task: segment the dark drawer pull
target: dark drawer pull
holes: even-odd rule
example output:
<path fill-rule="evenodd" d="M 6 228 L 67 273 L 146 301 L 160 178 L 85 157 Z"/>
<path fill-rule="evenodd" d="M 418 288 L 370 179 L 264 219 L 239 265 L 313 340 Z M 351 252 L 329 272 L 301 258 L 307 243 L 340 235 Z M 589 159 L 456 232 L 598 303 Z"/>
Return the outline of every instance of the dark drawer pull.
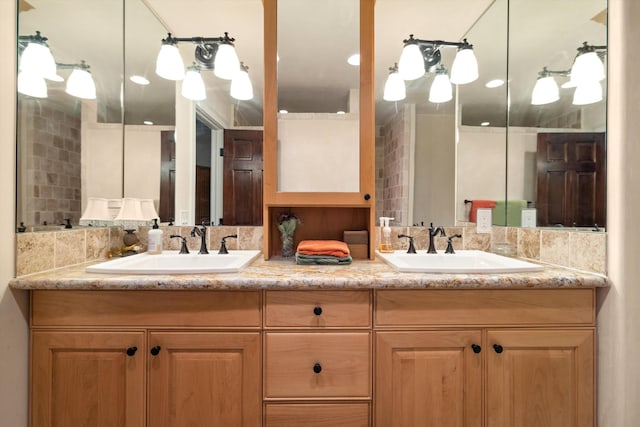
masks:
<path fill-rule="evenodd" d="M 132 356 L 134 356 L 137 350 L 137 347 L 133 346 L 126 349 L 126 354 L 131 357 Z"/>
<path fill-rule="evenodd" d="M 322 370 L 322 368 L 320 364 L 319 363 L 315 363 L 313 367 L 313 369 L 314 373 L 319 374 Z"/>
<path fill-rule="evenodd" d="M 157 356 L 159 353 L 161 349 L 161 346 L 155 346 L 151 348 L 150 352 L 153 356 Z"/>
<path fill-rule="evenodd" d="M 477 354 L 481 352 L 482 349 L 480 345 L 474 344 L 472 344 L 471 347 L 473 351 L 473 352 Z"/>
<path fill-rule="evenodd" d="M 318 306 L 315 306 L 313 310 L 314 315 L 318 316 L 322 314 L 323 310 L 322 311 L 322 307 Z"/>
<path fill-rule="evenodd" d="M 503 350 L 504 350 L 502 346 L 498 344 L 494 344 L 493 347 L 495 351 L 495 352 L 499 354 L 503 352 Z"/>

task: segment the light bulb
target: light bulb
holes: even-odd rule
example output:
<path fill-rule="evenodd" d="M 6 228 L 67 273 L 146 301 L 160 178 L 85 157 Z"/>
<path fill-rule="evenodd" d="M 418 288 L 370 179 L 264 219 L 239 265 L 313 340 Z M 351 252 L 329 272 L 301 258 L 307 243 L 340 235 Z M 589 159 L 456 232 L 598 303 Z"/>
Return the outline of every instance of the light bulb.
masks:
<path fill-rule="evenodd" d="M 228 80 L 231 80 L 240 69 L 240 62 L 236 53 L 235 48 L 230 44 L 224 43 L 219 45 L 216 54 L 214 61 L 214 73 L 217 77 Z"/>
<path fill-rule="evenodd" d="M 70 75 L 67 81 L 65 92 L 73 96 L 85 99 L 96 99 L 96 88 L 90 72 L 85 69 L 79 68 L 75 68 Z"/>
<path fill-rule="evenodd" d="M 184 97 L 193 101 L 200 101 L 206 99 L 206 91 L 205 86 L 200 73 L 197 69 L 191 68 L 186 71 L 185 77 L 182 83 L 181 93 Z"/>
<path fill-rule="evenodd" d="M 156 74 L 163 78 L 170 80 L 181 80 L 185 77 L 184 64 L 178 48 L 175 44 L 165 44 L 162 45 L 156 61 Z"/>
<path fill-rule="evenodd" d="M 386 83 L 385 83 L 383 99 L 387 101 L 397 101 L 402 100 L 406 98 L 406 89 L 404 81 L 400 76 L 397 71 L 389 74 Z"/>
<path fill-rule="evenodd" d="M 578 85 L 575 90 L 573 100 L 573 105 L 585 105 L 595 103 L 601 101 L 603 98 L 603 93 L 601 83 L 598 81 L 592 81 L 590 82 L 585 82 Z"/>
<path fill-rule="evenodd" d="M 38 98 L 47 98 L 48 95 L 46 82 L 43 77 L 38 75 L 23 71 L 20 71 L 17 78 L 17 89 L 19 93 L 30 96 Z"/>
<path fill-rule="evenodd" d="M 451 77 L 450 81 L 455 84 L 466 84 L 474 81 L 479 77 L 477 60 L 474 54 L 473 49 L 469 48 L 461 48 L 457 53 L 451 68 Z"/>
<path fill-rule="evenodd" d="M 555 102 L 559 100 L 559 88 L 553 76 L 546 76 L 538 78 L 532 92 L 531 101 L 531 105 L 542 105 Z"/>
<path fill-rule="evenodd" d="M 453 97 L 452 92 L 452 87 L 451 82 L 446 72 L 440 72 L 436 74 L 436 75 L 432 83 L 429 94 L 429 101 L 433 103 L 442 103 L 450 101 Z"/>
<path fill-rule="evenodd" d="M 245 67 L 242 67 L 235 75 L 231 81 L 230 94 L 234 99 L 241 100 L 249 100 L 253 98 L 253 90 L 251 81 Z"/>
<path fill-rule="evenodd" d="M 406 44 L 403 49 L 398 64 L 398 73 L 403 80 L 414 80 L 421 77 L 425 74 L 424 58 L 422 52 L 416 43 Z"/>

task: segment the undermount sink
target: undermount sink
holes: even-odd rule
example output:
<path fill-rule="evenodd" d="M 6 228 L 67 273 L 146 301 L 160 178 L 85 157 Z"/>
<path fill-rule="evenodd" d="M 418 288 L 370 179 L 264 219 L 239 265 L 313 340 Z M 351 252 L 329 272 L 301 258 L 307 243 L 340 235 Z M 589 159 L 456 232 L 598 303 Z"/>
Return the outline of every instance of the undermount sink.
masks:
<path fill-rule="evenodd" d="M 425 251 L 420 251 L 416 254 L 409 254 L 401 250 L 390 253 L 376 252 L 378 256 L 398 271 L 403 272 L 444 273 L 507 273 L 541 271 L 544 267 L 539 265 L 520 260 L 482 251 L 472 250 L 460 250 L 451 255 L 443 252 L 435 254 L 429 254 Z"/>
<path fill-rule="evenodd" d="M 219 254 L 215 253 L 205 254 L 192 253 L 188 254 L 180 254 L 176 251 L 165 251 L 160 254 L 152 255 L 144 253 L 116 259 L 86 267 L 86 272 L 98 273 L 143 274 L 190 274 L 213 273 L 231 273 L 240 271 L 260 256 L 261 250 L 235 250 L 225 254 Z"/>

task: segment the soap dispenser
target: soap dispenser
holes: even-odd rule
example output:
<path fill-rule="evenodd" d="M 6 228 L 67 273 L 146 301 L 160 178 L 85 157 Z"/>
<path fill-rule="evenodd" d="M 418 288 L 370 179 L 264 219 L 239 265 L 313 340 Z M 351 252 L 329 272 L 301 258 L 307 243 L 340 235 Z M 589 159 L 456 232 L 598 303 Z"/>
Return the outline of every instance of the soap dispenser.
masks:
<path fill-rule="evenodd" d="M 163 247 L 163 231 L 159 227 L 157 222 L 157 218 L 153 219 L 154 223 L 151 230 L 149 230 L 148 235 L 148 248 L 147 253 L 152 255 L 157 254 L 161 254 Z"/>
<path fill-rule="evenodd" d="M 395 218 L 387 217 L 380 217 L 381 235 L 379 250 L 382 253 L 389 253 L 393 252 L 393 246 L 391 240 L 391 229 L 388 223 Z"/>

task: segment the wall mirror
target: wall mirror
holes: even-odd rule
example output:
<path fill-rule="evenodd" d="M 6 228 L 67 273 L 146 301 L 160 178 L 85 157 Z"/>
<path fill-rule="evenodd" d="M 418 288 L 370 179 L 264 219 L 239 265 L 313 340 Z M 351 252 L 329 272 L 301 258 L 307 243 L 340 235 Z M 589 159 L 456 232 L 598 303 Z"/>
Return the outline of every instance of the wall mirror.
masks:
<path fill-rule="evenodd" d="M 586 41 L 589 45 L 606 46 L 606 0 L 557 2 L 551 1 L 498 0 L 483 2 L 453 2 L 454 10 L 437 10 L 438 2 L 402 2 L 403 10 L 426 10 L 414 15 L 439 17 L 427 25 L 417 21 L 413 26 L 406 24 L 412 17 L 406 14 L 397 19 L 392 19 L 397 3 L 379 0 L 376 4 L 376 125 L 378 130 L 377 147 L 377 212 L 397 218 L 398 224 L 408 225 L 431 221 L 446 225 L 469 220 L 470 200 L 501 202 L 505 209 L 493 220 L 496 225 L 522 226 L 519 207 L 536 208 L 534 224 L 555 226 L 590 226 L 604 224 L 604 185 L 606 172 L 588 164 L 595 158 L 604 166 L 604 153 L 593 141 L 606 141 L 606 79 L 599 82 L 603 95 L 601 101 L 580 105 L 573 104 L 574 88 L 559 88 L 559 101 L 536 105 L 531 104 L 532 91 L 542 69 L 566 72 L 553 75 L 559 86 L 568 81 L 566 71 L 570 70 L 579 47 Z M 454 87 L 454 101 L 430 106 L 426 99 L 434 74 L 406 83 L 407 97 L 400 102 L 382 101 L 384 82 L 381 78 L 399 57 L 409 27 L 416 37 L 458 40 L 465 37 L 473 44 L 479 66 L 479 78 L 475 82 Z M 560 168 L 539 171 L 540 153 L 538 139 L 550 134 L 574 134 L 546 148 L 558 166 L 565 157 L 575 164 L 586 164 L 584 170 L 570 171 Z M 389 159 L 399 160 L 388 145 L 385 152 L 383 144 L 394 138 L 404 143 L 410 154 L 399 158 L 406 164 L 393 166 L 387 176 L 381 168 L 388 168 Z M 390 37 L 380 35 L 389 28 L 400 27 L 394 38 L 396 54 L 389 61 L 382 56 Z M 438 35 L 423 36 L 421 32 L 437 28 L 439 22 L 447 22 L 446 28 L 438 31 Z M 432 117 L 426 128 L 421 127 L 421 115 L 440 115 L 438 123 Z M 538 199 L 545 188 L 552 200 L 545 202 Z M 446 31 L 460 24 L 456 34 L 447 35 Z M 420 157 L 420 150 L 427 150 L 430 156 L 425 159 Z M 581 188 L 586 196 L 576 197 L 574 192 Z M 443 51 L 442 62 L 450 64 Z M 573 147 L 567 145 L 569 140 L 577 140 Z M 541 211 L 550 220 L 542 222 Z M 606 61 L 606 54 L 600 52 L 600 59 Z"/>
<path fill-rule="evenodd" d="M 89 65 L 97 91 L 95 100 L 82 100 L 64 93 L 65 82 L 47 82 L 49 97 L 41 98 L 19 94 L 20 111 L 18 119 L 19 184 L 17 218 L 26 225 L 61 224 L 68 217 L 76 225 L 88 197 L 120 198 L 132 197 L 160 199 L 161 141 L 163 133 L 170 133 L 187 142 L 188 148 L 181 156 L 188 159 L 178 173 L 186 177 L 176 184 L 175 198 L 185 204 L 174 215 L 184 214 L 184 223 L 195 223 L 195 171 L 203 156 L 194 141 L 203 139 L 196 126 L 196 118 L 214 128 L 209 143 L 209 159 L 204 159 L 211 169 L 211 206 L 217 210 L 210 213 L 212 222 L 222 215 L 222 162 L 216 156 L 223 144 L 222 129 L 244 126 L 260 126 L 262 121 L 262 6 L 259 0 L 196 2 L 181 2 L 134 0 L 93 1 L 70 0 L 51 2 L 36 0 L 19 0 L 19 35 L 34 34 L 36 30 L 46 37 L 57 63 L 71 63 L 83 60 Z M 170 31 L 179 36 L 217 37 L 228 31 L 236 40 L 236 52 L 248 67 L 255 95 L 252 100 L 237 101 L 229 96 L 230 82 L 215 77 L 211 71 L 202 73 L 207 93 L 207 100 L 185 102 L 180 94 L 181 84 L 160 78 L 155 72 L 156 59 L 161 42 Z M 186 66 L 193 62 L 195 45 L 179 46 Z M 51 147 L 45 147 L 33 137 L 35 133 L 45 141 L 52 140 Z M 144 77 L 149 83 L 141 84 L 131 81 L 132 76 Z M 70 71 L 58 66 L 59 74 L 66 80 Z M 78 150 L 74 152 L 56 147 L 66 143 Z M 35 148 L 26 145 L 26 140 L 36 141 Z M 48 122 L 46 115 L 55 115 L 55 122 Z M 74 122 L 66 127 L 60 117 Z M 67 164 L 53 156 L 68 158 Z M 55 171 L 43 169 L 46 164 Z"/>

